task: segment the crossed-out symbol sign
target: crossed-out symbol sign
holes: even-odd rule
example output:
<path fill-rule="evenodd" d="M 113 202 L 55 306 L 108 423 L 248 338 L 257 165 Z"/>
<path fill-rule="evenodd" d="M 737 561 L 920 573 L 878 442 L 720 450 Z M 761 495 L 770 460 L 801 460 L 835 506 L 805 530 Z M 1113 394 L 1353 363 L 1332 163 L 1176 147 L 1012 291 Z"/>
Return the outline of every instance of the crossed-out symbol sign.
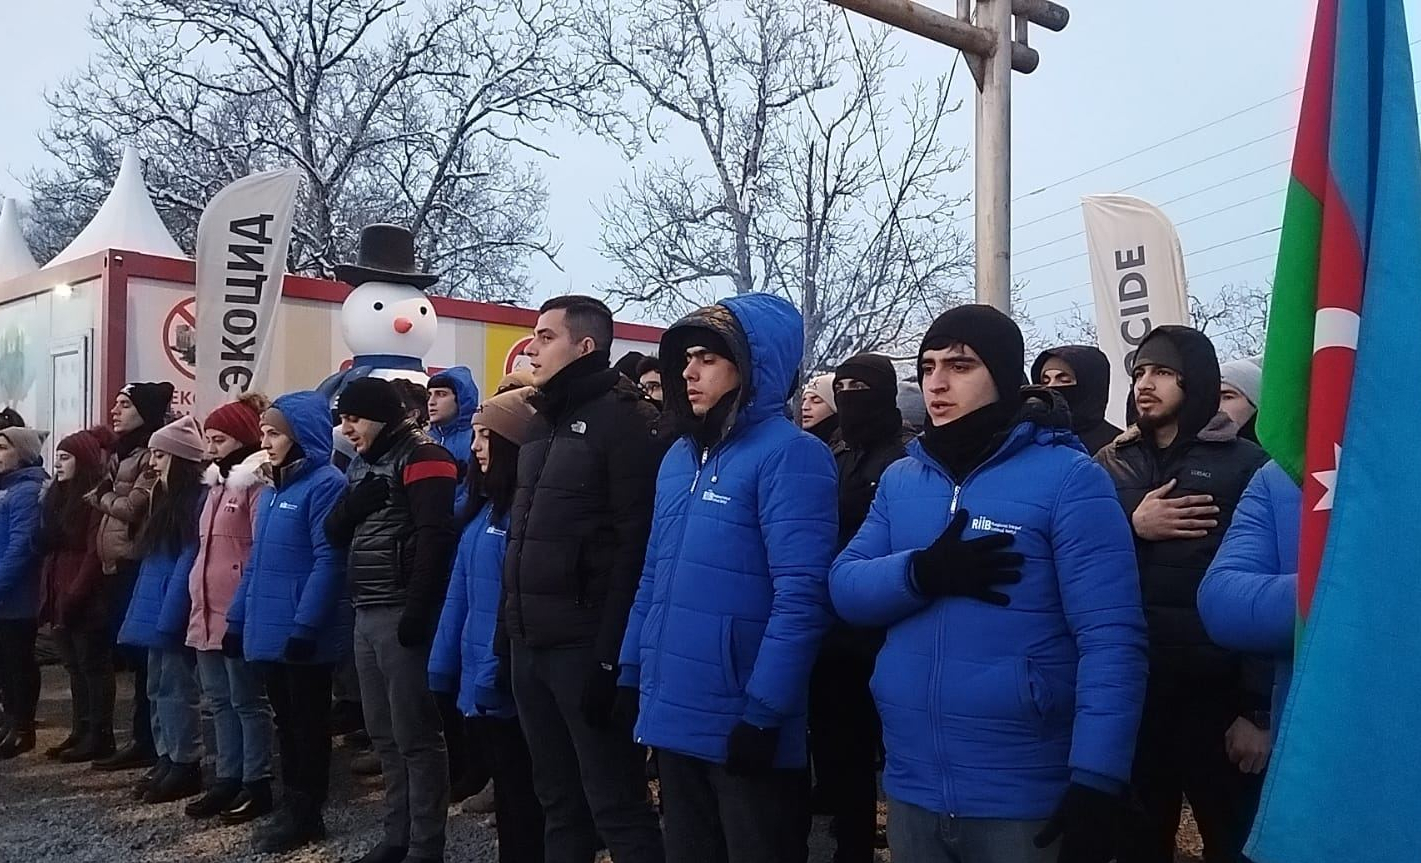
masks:
<path fill-rule="evenodd" d="M 190 297 L 179 301 L 168 313 L 164 321 L 162 332 L 164 351 L 168 360 L 179 373 L 190 380 L 195 380 L 197 339 L 195 308 L 195 298 Z"/>

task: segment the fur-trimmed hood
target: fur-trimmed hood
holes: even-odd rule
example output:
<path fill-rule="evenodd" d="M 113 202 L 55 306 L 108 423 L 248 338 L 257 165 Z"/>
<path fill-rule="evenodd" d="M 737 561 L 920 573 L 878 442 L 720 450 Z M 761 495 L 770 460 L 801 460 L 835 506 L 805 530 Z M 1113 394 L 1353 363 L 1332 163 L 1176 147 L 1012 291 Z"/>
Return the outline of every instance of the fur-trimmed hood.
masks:
<path fill-rule="evenodd" d="M 259 449 L 237 464 L 233 466 L 224 480 L 220 468 L 214 463 L 208 465 L 203 474 L 203 484 L 210 487 L 223 486 L 234 491 L 240 491 L 258 484 L 271 485 L 270 475 L 266 467 L 270 458 L 265 450 Z"/>

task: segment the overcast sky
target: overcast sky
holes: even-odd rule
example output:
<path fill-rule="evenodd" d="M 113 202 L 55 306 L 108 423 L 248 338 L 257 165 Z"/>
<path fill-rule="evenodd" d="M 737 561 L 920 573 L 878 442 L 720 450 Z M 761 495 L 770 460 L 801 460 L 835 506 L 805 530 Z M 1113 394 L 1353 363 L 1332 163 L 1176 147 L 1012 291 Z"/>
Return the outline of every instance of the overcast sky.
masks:
<path fill-rule="evenodd" d="M 1063 34 L 1036 33 L 1032 42 L 1043 54 L 1039 71 L 1014 79 L 1014 198 L 1014 273 L 1027 284 L 1028 309 L 1048 333 L 1056 314 L 1090 298 L 1078 202 L 1080 194 L 1127 191 L 1162 205 L 1179 227 L 1193 292 L 1207 297 L 1227 282 L 1261 282 L 1271 274 L 1279 224 L 1299 95 L 1310 29 L 1314 4 L 1305 0 L 1242 0 L 1228 4 L 1174 3 L 1157 0 L 1070 0 L 1072 22 Z M 0 195 L 25 196 L 19 178 L 47 160 L 36 135 L 46 122 L 43 90 L 86 62 L 91 46 L 84 27 L 93 4 L 87 0 L 50 0 L 36 4 L 5 0 L 0 17 L 0 64 L 6 84 L 0 91 Z M 613 275 L 616 268 L 597 252 L 597 217 L 592 210 L 630 170 L 618 150 L 568 133 L 557 133 L 550 146 L 561 157 L 544 165 L 551 194 L 549 226 L 563 244 L 561 273 L 546 264 L 534 267 L 541 295 L 590 285 Z M 952 50 L 905 34 L 901 42 L 911 69 L 928 78 L 952 63 Z M 955 87 L 967 104 L 944 130 L 950 142 L 971 145 L 971 78 L 960 73 Z M 1421 0 L 1405 0 L 1414 40 L 1421 39 Z M 971 164 L 956 177 L 962 191 L 971 191 Z M 955 5 L 947 0 L 933 0 L 942 9 Z M 1175 137 L 1211 122 L 1204 130 Z"/>

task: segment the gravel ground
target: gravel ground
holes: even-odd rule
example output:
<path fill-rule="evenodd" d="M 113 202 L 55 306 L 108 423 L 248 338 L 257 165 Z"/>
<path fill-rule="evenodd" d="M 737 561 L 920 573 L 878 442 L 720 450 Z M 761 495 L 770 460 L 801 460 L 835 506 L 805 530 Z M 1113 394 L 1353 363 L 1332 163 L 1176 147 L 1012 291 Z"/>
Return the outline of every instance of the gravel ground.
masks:
<path fill-rule="evenodd" d="M 43 758 L 42 751 L 67 735 L 68 685 L 61 669 L 46 666 L 36 751 L 0 764 L 0 863 L 255 863 L 342 863 L 356 859 L 380 840 L 380 780 L 352 776 L 349 769 L 350 751 L 339 746 L 334 750 L 330 799 L 325 816 L 328 838 L 323 842 L 286 856 L 254 854 L 249 845 L 253 825 L 229 827 L 214 821 L 196 822 L 182 814 L 186 801 L 155 805 L 135 804 L 129 791 L 139 772 L 99 773 L 84 765 L 65 765 Z M 491 816 L 466 813 L 455 806 L 449 820 L 449 862 L 495 863 L 497 855 Z M 816 818 L 809 863 L 828 863 L 833 853 L 825 818 Z M 1200 846 L 1192 820 L 1187 814 L 1181 833 L 1179 863 L 1194 863 Z M 126 676 L 118 682 L 120 694 L 131 688 Z M 121 701 L 118 716 L 127 717 L 128 705 Z M 881 863 L 891 860 L 885 850 L 877 856 Z"/>

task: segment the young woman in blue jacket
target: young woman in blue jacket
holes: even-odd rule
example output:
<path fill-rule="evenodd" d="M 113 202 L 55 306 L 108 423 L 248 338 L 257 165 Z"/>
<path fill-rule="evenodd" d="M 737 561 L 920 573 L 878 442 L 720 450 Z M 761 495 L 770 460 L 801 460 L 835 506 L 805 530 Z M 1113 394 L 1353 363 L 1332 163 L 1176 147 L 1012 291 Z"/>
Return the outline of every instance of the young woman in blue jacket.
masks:
<path fill-rule="evenodd" d="M 150 511 L 136 545 L 141 558 L 137 581 L 119 635 L 119 643 L 148 650 L 147 692 L 152 708 L 151 719 L 158 761 L 134 790 L 144 803 L 172 802 L 201 792 L 201 736 L 200 697 L 194 652 L 184 644 L 190 607 L 188 579 L 198 547 L 198 519 L 204 495 L 201 479 L 205 447 L 200 426 L 192 416 L 184 416 L 153 433 L 150 441 L 151 459 L 149 469 L 155 475 Z"/>
<path fill-rule="evenodd" d="M 250 556 L 227 615 L 228 629 L 222 640 L 224 655 L 244 658 L 262 673 L 275 717 L 282 766 L 283 808 L 255 837 L 255 849 L 262 853 L 285 853 L 325 837 L 322 809 L 327 795 L 331 752 L 330 719 L 332 676 L 334 665 L 351 650 L 354 614 L 346 597 L 344 559 L 325 538 L 324 522 L 346 486 L 344 474 L 331 464 L 332 440 L 328 399 L 315 392 L 303 391 L 279 396 L 261 418 L 262 448 L 268 453 L 273 485 L 259 497 Z"/>
<path fill-rule="evenodd" d="M 509 515 L 516 487 L 519 448 L 535 434 L 536 416 L 527 400 L 533 388 L 525 387 L 493 396 L 480 406 L 473 419 L 473 463 L 469 470 L 466 514 L 471 518 L 463 532 L 428 665 L 431 690 L 456 696 L 458 709 L 468 719 L 464 738 L 469 748 L 480 750 L 491 771 L 495 790 L 496 823 L 500 863 L 540 863 L 544 858 L 542 809 L 533 787 L 532 766 L 510 689 L 507 659 L 495 655 L 493 644 L 499 603 Z"/>
<path fill-rule="evenodd" d="M 0 721 L 0 759 L 12 758 L 35 748 L 35 718 L 40 689 L 40 673 L 35 654 L 40 598 L 40 568 L 34 542 L 39 526 L 39 495 L 47 477 L 42 466 L 41 448 L 46 433 L 21 427 L 0 429 L 0 536 L 0 699 L 9 715 Z"/>

